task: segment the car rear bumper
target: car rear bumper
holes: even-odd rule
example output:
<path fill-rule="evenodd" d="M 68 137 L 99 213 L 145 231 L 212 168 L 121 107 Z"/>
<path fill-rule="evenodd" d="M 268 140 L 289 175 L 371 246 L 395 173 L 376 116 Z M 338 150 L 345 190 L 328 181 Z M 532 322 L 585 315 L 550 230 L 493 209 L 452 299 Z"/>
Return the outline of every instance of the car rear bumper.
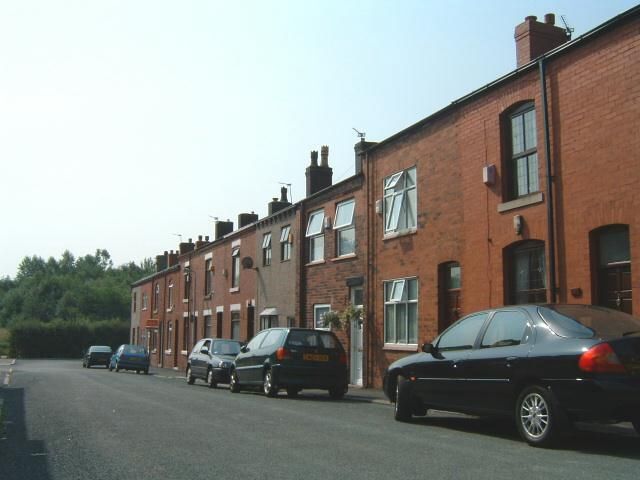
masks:
<path fill-rule="evenodd" d="M 562 408 L 573 418 L 577 420 L 614 420 L 618 421 L 640 419 L 640 378 L 631 379 L 622 377 L 611 377 L 609 378 L 579 379 L 573 380 L 558 380 L 549 382 Z"/>
<path fill-rule="evenodd" d="M 348 384 L 347 372 L 345 368 L 335 368 L 321 369 L 310 367 L 275 365 L 272 368 L 273 377 L 276 384 L 283 387 L 290 386 L 305 388 L 314 388 L 325 389 L 337 387 L 342 387 Z"/>
<path fill-rule="evenodd" d="M 144 370 L 149 368 L 149 362 L 134 362 L 126 360 L 119 360 L 116 362 L 119 369 L 130 370 Z"/>

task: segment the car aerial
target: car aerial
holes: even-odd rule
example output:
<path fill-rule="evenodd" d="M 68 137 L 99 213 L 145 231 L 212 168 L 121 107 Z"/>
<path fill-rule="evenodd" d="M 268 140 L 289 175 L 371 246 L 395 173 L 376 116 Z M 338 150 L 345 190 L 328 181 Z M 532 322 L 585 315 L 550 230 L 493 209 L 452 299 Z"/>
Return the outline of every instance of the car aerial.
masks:
<path fill-rule="evenodd" d="M 215 388 L 218 383 L 229 383 L 231 369 L 233 365 L 233 361 L 239 352 L 240 354 L 241 342 L 234 340 L 211 338 L 205 338 L 197 342 L 188 358 L 186 373 L 186 379 L 188 384 L 193 384 L 197 378 L 205 380 L 210 388 Z"/>
<path fill-rule="evenodd" d="M 504 307 L 471 314 L 459 320 L 438 336 L 434 341 L 423 345 L 422 352 L 397 360 L 389 366 L 384 377 L 384 392 L 395 404 L 394 415 L 397 420 L 408 421 L 414 415 L 425 415 L 430 408 L 478 415 L 507 416 L 514 418 L 518 431 L 523 439 L 533 446 L 549 446 L 573 421 L 630 421 L 640 434 L 640 320 L 620 311 L 589 305 L 557 305 L 553 304 Z"/>
<path fill-rule="evenodd" d="M 108 367 L 113 352 L 111 346 L 90 346 L 86 351 L 83 356 L 83 367 L 88 368 L 94 365 L 103 365 L 106 367 Z"/>
<path fill-rule="evenodd" d="M 150 361 L 149 354 L 146 348 L 142 346 L 129 344 L 122 344 L 116 351 L 111 358 L 109 366 L 111 372 L 114 368 L 117 373 L 121 369 L 126 370 L 134 370 L 138 375 L 141 371 L 148 375 Z"/>
<path fill-rule="evenodd" d="M 262 387 L 266 396 L 276 396 L 280 388 L 285 389 L 288 396 L 294 397 L 303 389 L 327 389 L 331 397 L 335 399 L 342 398 L 347 391 L 348 383 L 345 351 L 336 336 L 330 331 L 295 328 L 272 328 L 261 331 L 245 346 L 241 347 L 241 352 L 235 359 L 230 378 L 230 391 L 235 394 L 245 387 Z"/>

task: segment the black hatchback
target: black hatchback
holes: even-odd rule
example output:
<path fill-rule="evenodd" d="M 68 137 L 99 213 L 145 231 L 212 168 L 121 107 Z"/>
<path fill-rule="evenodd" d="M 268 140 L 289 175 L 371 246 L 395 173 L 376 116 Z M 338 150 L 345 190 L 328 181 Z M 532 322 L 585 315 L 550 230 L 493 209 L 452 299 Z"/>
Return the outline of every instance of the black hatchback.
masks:
<path fill-rule="evenodd" d="M 196 343 L 189 357 L 186 372 L 186 379 L 188 384 L 193 384 L 197 378 L 205 380 L 210 388 L 215 388 L 218 383 L 229 383 L 231 369 L 233 365 L 233 360 L 240 351 L 241 343 L 235 340 L 212 338 L 205 338 Z"/>
<path fill-rule="evenodd" d="M 272 328 L 260 332 L 244 347 L 234 361 L 234 367 L 231 373 L 230 391 L 237 394 L 243 387 L 261 386 L 266 396 L 276 396 L 280 388 L 285 389 L 289 397 L 294 397 L 303 389 L 327 389 L 332 398 L 341 399 L 347 391 L 348 385 L 346 354 L 340 342 L 332 332 L 320 330 L 293 328 Z"/>
<path fill-rule="evenodd" d="M 520 434 L 529 444 L 543 446 L 551 443 L 563 429 L 575 421 L 630 421 L 640 434 L 640 320 L 621 312 L 601 307 L 586 305 L 531 305 L 506 307 L 471 314 L 456 322 L 432 342 L 423 346 L 423 352 L 400 359 L 389 366 L 384 379 L 384 392 L 395 404 L 394 414 L 397 420 L 407 421 L 414 415 L 425 415 L 429 408 L 483 415 L 504 415 L 514 417 Z"/>

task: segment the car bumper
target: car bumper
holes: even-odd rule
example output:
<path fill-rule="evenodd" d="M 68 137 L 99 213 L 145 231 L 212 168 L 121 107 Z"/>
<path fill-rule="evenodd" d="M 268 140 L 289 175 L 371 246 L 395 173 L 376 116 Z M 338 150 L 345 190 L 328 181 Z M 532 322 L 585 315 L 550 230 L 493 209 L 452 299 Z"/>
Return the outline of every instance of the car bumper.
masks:
<path fill-rule="evenodd" d="M 130 370 L 145 370 L 149 368 L 149 362 L 140 362 L 124 361 L 120 360 L 115 363 L 119 369 Z"/>
<path fill-rule="evenodd" d="M 230 368 L 226 368 L 214 367 L 216 368 L 212 368 L 213 376 L 216 382 L 221 383 L 229 383 L 230 381 L 230 373 L 231 369 Z"/>
<path fill-rule="evenodd" d="M 640 419 L 640 378 L 631 379 L 622 377 L 603 378 L 551 381 L 549 383 L 561 406 L 571 417 L 577 420 L 614 420 L 618 421 Z"/>
<path fill-rule="evenodd" d="M 347 369 L 322 369 L 296 366 L 296 367 L 280 365 L 274 365 L 272 368 L 273 377 L 276 384 L 284 387 L 289 386 L 305 388 L 313 388 L 326 389 L 348 385 Z"/>

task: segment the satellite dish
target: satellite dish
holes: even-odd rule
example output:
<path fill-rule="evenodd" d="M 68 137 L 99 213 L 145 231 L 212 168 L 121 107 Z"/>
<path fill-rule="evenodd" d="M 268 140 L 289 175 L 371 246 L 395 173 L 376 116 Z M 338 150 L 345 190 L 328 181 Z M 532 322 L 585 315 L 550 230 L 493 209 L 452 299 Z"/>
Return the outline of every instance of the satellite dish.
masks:
<path fill-rule="evenodd" d="M 242 258 L 241 263 L 244 269 L 249 269 L 253 267 L 253 261 L 251 257 L 247 256 Z"/>

